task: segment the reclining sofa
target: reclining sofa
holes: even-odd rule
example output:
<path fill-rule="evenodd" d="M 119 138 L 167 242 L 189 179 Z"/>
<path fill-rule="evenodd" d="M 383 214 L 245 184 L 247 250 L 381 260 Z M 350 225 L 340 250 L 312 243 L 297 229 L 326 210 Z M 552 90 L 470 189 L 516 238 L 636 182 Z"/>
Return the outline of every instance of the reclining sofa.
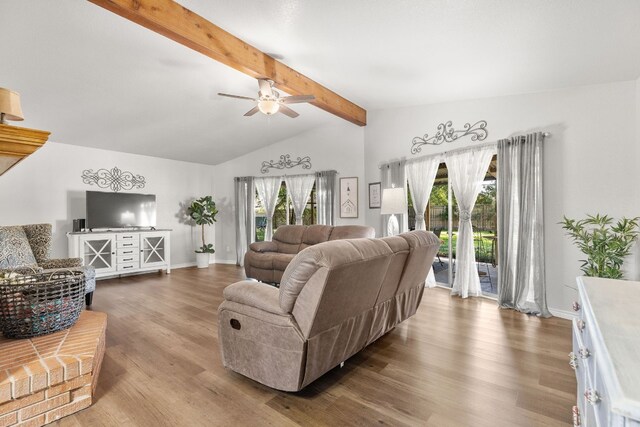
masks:
<path fill-rule="evenodd" d="M 246 276 L 267 283 L 280 283 L 284 272 L 286 268 L 296 254 L 307 247 L 323 242 L 341 239 L 375 237 L 375 231 L 373 227 L 357 225 L 341 226 L 313 225 L 309 226 L 299 225 L 285 225 L 277 228 L 272 241 L 256 242 L 251 244 L 244 258 L 244 264 Z"/>
<path fill-rule="evenodd" d="M 386 238 L 337 240 L 318 244 L 302 250 L 286 268 L 279 289 L 269 285 L 252 281 L 237 282 L 225 288 L 223 302 L 219 308 L 219 337 L 223 363 L 225 367 L 275 389 L 286 391 L 299 391 L 330 370 L 360 351 L 416 312 L 422 297 L 426 276 L 441 243 L 433 233 L 421 230 Z"/>

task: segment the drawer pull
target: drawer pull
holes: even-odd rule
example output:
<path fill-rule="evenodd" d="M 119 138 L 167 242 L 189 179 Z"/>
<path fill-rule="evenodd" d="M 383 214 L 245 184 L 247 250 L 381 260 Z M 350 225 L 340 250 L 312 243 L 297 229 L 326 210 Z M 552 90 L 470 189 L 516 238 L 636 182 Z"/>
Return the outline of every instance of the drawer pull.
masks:
<path fill-rule="evenodd" d="M 591 405 L 595 405 L 599 403 L 601 399 L 597 391 L 591 389 L 587 389 L 584 394 L 584 395 L 587 400 Z"/>
<path fill-rule="evenodd" d="M 574 427 L 580 427 L 581 425 L 580 415 L 580 411 L 578 407 L 577 406 L 573 406 L 572 410 L 573 418 L 573 423 Z"/>
<path fill-rule="evenodd" d="M 583 347 L 579 349 L 579 354 L 582 359 L 587 359 L 591 354 L 588 348 L 584 347 Z"/>
<path fill-rule="evenodd" d="M 580 310 L 581 308 L 580 304 L 576 301 L 574 301 L 572 307 L 574 312 L 575 310 L 576 312 Z"/>
<path fill-rule="evenodd" d="M 133 266 L 123 266 L 122 269 L 128 269 L 133 268 Z"/>
<path fill-rule="evenodd" d="M 128 247 L 133 246 L 133 244 L 131 243 L 126 243 L 122 245 Z"/>
<path fill-rule="evenodd" d="M 584 320 L 578 320 L 577 322 L 577 326 L 580 331 L 582 332 L 585 328 L 586 325 L 585 324 Z"/>
<path fill-rule="evenodd" d="M 569 357 L 570 361 L 569 364 L 573 370 L 576 370 L 578 367 L 577 358 L 573 351 L 570 354 L 569 352 Z"/>
<path fill-rule="evenodd" d="M 123 251 L 123 254 L 131 254 L 134 252 L 132 251 Z"/>
<path fill-rule="evenodd" d="M 125 258 L 127 259 L 123 259 L 123 261 L 133 261 L 133 258 Z"/>
<path fill-rule="evenodd" d="M 126 239 L 130 239 L 134 237 L 132 236 L 124 236 L 121 238 Z"/>

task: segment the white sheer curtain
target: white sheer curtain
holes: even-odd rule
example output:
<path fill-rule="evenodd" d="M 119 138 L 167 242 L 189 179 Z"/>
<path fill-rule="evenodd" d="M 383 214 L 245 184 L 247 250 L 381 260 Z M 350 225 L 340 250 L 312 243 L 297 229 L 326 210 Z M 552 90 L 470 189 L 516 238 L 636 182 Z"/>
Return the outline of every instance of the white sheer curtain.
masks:
<path fill-rule="evenodd" d="M 255 179 L 255 186 L 259 197 L 265 209 L 267 217 L 267 222 L 264 240 L 268 241 L 272 240 L 273 230 L 273 217 L 282 180 L 282 177 L 262 177 Z"/>
<path fill-rule="evenodd" d="M 285 176 L 285 181 L 288 193 L 291 199 L 296 218 L 296 225 L 303 225 L 303 213 L 315 182 L 315 175 L 311 174 L 309 175 L 303 175 Z"/>
<path fill-rule="evenodd" d="M 406 182 L 405 161 L 401 161 L 399 162 L 393 162 L 382 166 L 381 171 L 381 185 L 382 189 L 388 188 L 399 187 L 406 188 Z M 408 231 L 408 226 L 407 215 L 406 212 L 404 214 L 396 215 L 399 225 L 400 232 L 404 232 Z M 390 215 L 381 215 L 382 219 L 382 236 L 388 236 L 388 228 L 387 226 L 389 221 Z"/>
<path fill-rule="evenodd" d="M 413 208 L 415 212 L 416 230 L 422 230 L 426 229 L 424 214 L 427 206 L 440 161 L 438 157 L 430 157 L 418 161 L 407 163 L 406 168 L 406 174 L 413 201 Z"/>
<path fill-rule="evenodd" d="M 324 171 L 316 172 L 316 190 L 317 212 L 317 224 L 334 225 L 335 195 L 336 171 L 332 170 L 330 171 Z"/>
<path fill-rule="evenodd" d="M 496 147 L 480 147 L 460 152 L 447 154 L 445 158 L 451 184 L 459 208 L 459 223 L 456 250 L 456 257 L 457 267 L 452 290 L 452 294 L 459 295 L 463 298 L 481 295 L 480 281 L 475 262 L 474 239 L 471 215 L 491 160 Z"/>
<path fill-rule="evenodd" d="M 425 230 L 426 226 L 425 222 L 424 215 L 430 196 L 440 161 L 440 157 L 431 157 L 412 162 L 406 164 L 406 174 L 413 202 L 413 208 L 415 212 L 416 226 L 416 230 Z M 427 287 L 435 287 L 437 283 L 432 267 L 431 267 L 426 280 Z"/>
<path fill-rule="evenodd" d="M 235 185 L 235 204 L 236 216 L 235 220 L 236 226 L 236 243 L 237 265 L 243 266 L 244 261 L 244 257 L 249 245 L 255 240 L 255 186 L 253 177 L 237 177 L 234 179 Z"/>
<path fill-rule="evenodd" d="M 498 163 L 500 168 L 497 180 L 499 277 L 498 301 L 500 306 L 545 317 L 552 316 L 547 308 L 544 263 L 543 176 L 543 143 L 544 137 L 540 132 L 498 141 Z"/>

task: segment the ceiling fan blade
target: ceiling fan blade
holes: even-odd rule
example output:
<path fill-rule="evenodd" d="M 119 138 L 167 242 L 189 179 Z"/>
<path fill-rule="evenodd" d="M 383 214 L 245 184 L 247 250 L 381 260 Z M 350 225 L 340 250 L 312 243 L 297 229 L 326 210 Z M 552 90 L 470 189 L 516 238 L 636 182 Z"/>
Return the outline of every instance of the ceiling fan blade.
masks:
<path fill-rule="evenodd" d="M 299 116 L 299 113 L 296 112 L 290 108 L 285 105 L 281 104 L 279 107 L 279 112 L 284 114 L 292 118 L 295 118 Z"/>
<path fill-rule="evenodd" d="M 260 95 L 263 96 L 274 97 L 274 96 L 271 84 L 268 79 L 258 79 L 259 89 Z"/>
<path fill-rule="evenodd" d="M 242 99 L 247 100 L 256 101 L 256 99 L 250 97 L 234 95 L 222 93 L 218 93 L 219 96 L 229 97 L 231 98 Z"/>
<path fill-rule="evenodd" d="M 288 96 L 284 98 L 283 97 L 282 103 L 287 104 L 304 103 L 313 101 L 316 98 L 312 95 L 301 95 L 297 96 Z"/>
<path fill-rule="evenodd" d="M 257 106 L 253 108 L 243 115 L 246 116 L 251 116 L 257 113 L 259 110 L 258 106 Z"/>

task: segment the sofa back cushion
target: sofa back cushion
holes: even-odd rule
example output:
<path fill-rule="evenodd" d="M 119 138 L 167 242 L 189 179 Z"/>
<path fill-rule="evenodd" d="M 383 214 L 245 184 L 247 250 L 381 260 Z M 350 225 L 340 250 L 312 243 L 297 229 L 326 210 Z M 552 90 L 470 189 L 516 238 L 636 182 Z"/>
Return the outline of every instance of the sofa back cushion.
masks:
<path fill-rule="evenodd" d="M 300 252 L 286 269 L 280 287 L 280 304 L 284 311 L 292 313 L 306 338 L 341 323 L 346 319 L 358 315 L 372 307 L 376 300 L 393 252 L 384 241 L 373 239 L 356 239 L 325 242 L 307 248 Z"/>
<path fill-rule="evenodd" d="M 306 229 L 303 235 L 302 242 L 300 246 L 300 250 L 301 250 L 309 246 L 328 241 L 334 227 L 326 225 L 309 225 Z"/>
<path fill-rule="evenodd" d="M 410 252 L 406 262 L 402 276 L 396 292 L 398 294 L 405 292 L 407 290 L 425 282 L 428 272 L 432 265 L 433 260 L 440 247 L 440 240 L 431 232 L 420 230 L 404 233 L 399 235 L 406 240 L 410 248 Z"/>
<path fill-rule="evenodd" d="M 277 228 L 276 232 L 274 233 L 273 240 L 278 245 L 278 252 L 288 254 L 294 254 L 298 253 L 300 245 L 302 242 L 302 237 L 306 227 L 299 225 L 284 225 Z"/>
<path fill-rule="evenodd" d="M 347 226 L 334 226 L 329 239 L 330 240 L 350 239 L 359 238 L 375 238 L 375 230 L 372 226 L 352 225 Z"/>
<path fill-rule="evenodd" d="M 22 267 L 28 267 L 37 268 L 37 263 L 24 230 L 21 226 L 2 226 L 0 229 L 0 269 L 8 269 Z"/>

